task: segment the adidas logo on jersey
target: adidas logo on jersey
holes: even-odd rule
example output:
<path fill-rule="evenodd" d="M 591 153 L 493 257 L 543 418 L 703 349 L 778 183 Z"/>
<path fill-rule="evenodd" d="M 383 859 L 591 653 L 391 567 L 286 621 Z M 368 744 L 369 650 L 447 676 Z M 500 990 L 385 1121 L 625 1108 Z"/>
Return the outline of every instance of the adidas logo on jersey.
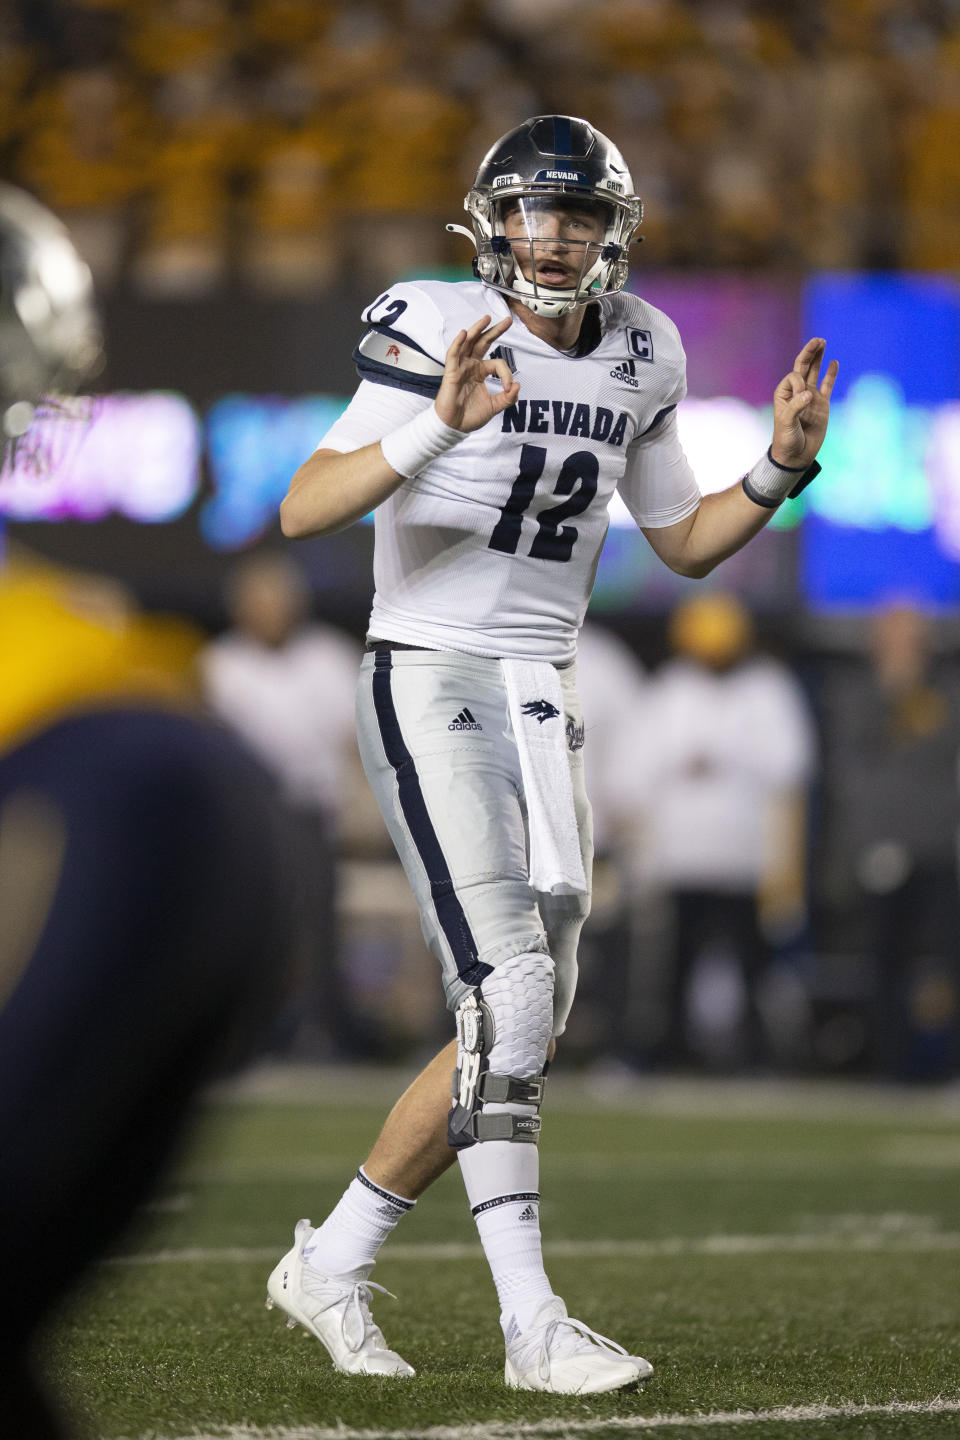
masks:
<path fill-rule="evenodd" d="M 639 382 L 636 377 L 636 363 L 632 358 L 614 367 L 609 373 L 612 378 L 635 389 L 639 388 Z"/>
<path fill-rule="evenodd" d="M 517 1218 L 518 1222 L 524 1222 L 537 1221 L 537 1213 L 532 1205 L 527 1205 L 521 1212 Z"/>
<path fill-rule="evenodd" d="M 453 731 L 464 731 L 468 730 L 477 731 L 482 731 L 482 725 L 476 721 L 471 712 L 465 707 L 457 716 L 455 720 L 448 725 L 448 730 Z"/>

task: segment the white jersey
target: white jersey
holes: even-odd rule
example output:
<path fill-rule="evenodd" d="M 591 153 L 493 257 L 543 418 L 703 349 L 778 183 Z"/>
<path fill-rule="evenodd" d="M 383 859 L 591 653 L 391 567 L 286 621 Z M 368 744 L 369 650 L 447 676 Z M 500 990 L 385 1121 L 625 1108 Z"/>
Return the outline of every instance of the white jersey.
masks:
<path fill-rule="evenodd" d="M 635 296 L 620 293 L 603 298 L 586 313 L 577 354 L 556 351 L 517 318 L 491 353 L 505 359 L 522 387 L 517 402 L 403 484 L 377 508 L 374 570 L 376 589 L 369 632 L 379 638 L 490 657 L 530 658 L 562 663 L 573 658 L 608 524 L 608 505 L 617 487 L 638 524 L 655 527 L 672 524 L 696 510 L 701 495 L 677 440 L 674 408 L 685 393 L 685 358 L 676 327 L 662 312 Z M 382 438 L 437 395 L 448 344 L 485 313 L 495 322 L 511 314 L 503 297 L 480 283 L 417 282 L 396 284 L 363 313 L 369 328 L 354 353 L 362 387 L 318 447 L 350 451 Z"/>

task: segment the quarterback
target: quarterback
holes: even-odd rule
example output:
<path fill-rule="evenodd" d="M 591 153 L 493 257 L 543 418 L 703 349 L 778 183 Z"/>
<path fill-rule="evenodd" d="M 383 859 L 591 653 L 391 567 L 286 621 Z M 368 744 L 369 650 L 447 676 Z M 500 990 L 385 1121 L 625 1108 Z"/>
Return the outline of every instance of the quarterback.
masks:
<path fill-rule="evenodd" d="M 323 1225 L 298 1222 L 293 1245 L 268 1278 L 268 1301 L 323 1342 L 341 1372 L 408 1377 L 414 1369 L 389 1347 L 372 1317 L 370 1276 L 379 1248 L 429 1184 L 457 1160 L 499 1298 L 509 1387 L 591 1394 L 634 1384 L 652 1374 L 652 1365 L 569 1315 L 542 1268 L 538 1144 L 546 1070 L 574 999 L 578 937 L 590 904 L 591 818 L 583 783 L 584 728 L 576 687 L 576 647 L 616 489 L 660 559 L 683 576 L 702 577 L 756 534 L 783 501 L 814 478 L 837 364 L 820 376 L 825 341 L 810 339 L 775 392 L 773 442 L 749 473 L 724 493 L 702 496 L 679 442 L 675 412 L 685 393 L 685 357 L 676 328 L 663 313 L 624 290 L 628 248 L 642 219 L 642 205 L 618 149 L 583 119 L 552 114 L 529 120 L 500 139 L 484 158 L 465 203 L 476 251 L 474 281 L 398 283 L 370 304 L 355 358 L 361 384 L 348 408 L 293 477 L 280 517 L 290 538 L 333 533 L 375 510 L 375 596 L 358 692 L 358 727 L 362 760 L 420 908 L 425 937 L 438 960 L 457 1035 L 398 1100 L 369 1156 Z"/>

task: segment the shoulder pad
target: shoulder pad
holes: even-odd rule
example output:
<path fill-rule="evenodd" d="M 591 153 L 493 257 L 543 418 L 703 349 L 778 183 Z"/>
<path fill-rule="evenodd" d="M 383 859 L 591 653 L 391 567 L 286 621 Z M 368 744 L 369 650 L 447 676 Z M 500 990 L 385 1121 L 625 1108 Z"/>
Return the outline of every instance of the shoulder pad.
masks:
<path fill-rule="evenodd" d="M 354 352 L 355 365 L 361 378 L 431 397 L 437 395 L 444 370 L 443 316 L 436 304 L 414 283 L 399 283 L 380 296 L 363 312 L 363 318 L 369 327 Z"/>

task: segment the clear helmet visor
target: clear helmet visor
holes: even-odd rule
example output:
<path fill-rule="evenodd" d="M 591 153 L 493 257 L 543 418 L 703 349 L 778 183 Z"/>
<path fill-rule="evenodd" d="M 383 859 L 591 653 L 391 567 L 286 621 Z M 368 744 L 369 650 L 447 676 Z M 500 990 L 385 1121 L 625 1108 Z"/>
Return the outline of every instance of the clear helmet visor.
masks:
<path fill-rule="evenodd" d="M 616 208 L 614 204 L 595 198 L 570 194 L 532 194 L 509 195 L 496 200 L 493 207 L 496 232 L 520 239 L 537 239 L 602 244 L 612 239 L 616 220 Z"/>
<path fill-rule="evenodd" d="M 529 284 L 555 289 L 580 289 L 599 262 L 604 246 L 611 241 L 616 222 L 615 207 L 605 202 L 570 196 L 520 195 L 497 201 L 493 233 L 509 243 L 503 252 Z"/>

